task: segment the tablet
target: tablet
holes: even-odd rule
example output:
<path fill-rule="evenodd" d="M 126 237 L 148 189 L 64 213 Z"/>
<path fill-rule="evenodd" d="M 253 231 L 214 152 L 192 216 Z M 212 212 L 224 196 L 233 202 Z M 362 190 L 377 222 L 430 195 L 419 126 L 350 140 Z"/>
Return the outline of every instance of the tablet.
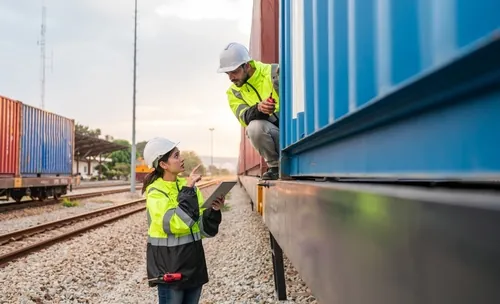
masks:
<path fill-rule="evenodd" d="M 206 199 L 204 205 L 203 203 L 203 208 L 210 208 L 213 202 L 219 197 L 227 195 L 227 194 L 234 186 L 237 182 L 238 181 L 222 181 L 218 186 L 216 190 Z"/>

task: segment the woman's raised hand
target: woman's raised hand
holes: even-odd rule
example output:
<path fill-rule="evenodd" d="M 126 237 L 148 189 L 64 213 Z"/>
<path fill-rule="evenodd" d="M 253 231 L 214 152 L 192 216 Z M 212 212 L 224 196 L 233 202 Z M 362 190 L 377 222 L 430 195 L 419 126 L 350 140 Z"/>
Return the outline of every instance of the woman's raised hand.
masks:
<path fill-rule="evenodd" d="M 201 165 L 202 164 L 199 164 L 192 170 L 187 180 L 187 184 L 189 187 L 193 187 L 196 183 L 197 182 L 201 180 L 202 176 L 203 175 L 199 174 L 196 172 L 197 170 Z"/>

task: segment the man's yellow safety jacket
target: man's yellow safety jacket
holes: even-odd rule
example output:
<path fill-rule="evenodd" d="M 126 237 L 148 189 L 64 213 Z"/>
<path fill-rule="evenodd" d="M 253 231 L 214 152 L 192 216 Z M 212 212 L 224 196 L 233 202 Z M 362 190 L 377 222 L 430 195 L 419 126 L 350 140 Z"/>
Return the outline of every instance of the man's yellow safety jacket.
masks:
<path fill-rule="evenodd" d="M 198 287 L 208 282 L 208 275 L 202 242 L 202 238 L 215 236 L 218 232 L 218 228 L 221 221 L 221 210 L 216 211 L 211 208 L 207 209 L 201 207 L 204 201 L 201 192 L 195 187 L 188 187 L 186 179 L 179 178 L 174 182 L 168 181 L 158 178 L 146 188 L 147 198 L 146 203 L 148 220 L 147 271 L 150 287 L 164 282 L 160 280 L 151 280 L 160 277 L 167 273 L 182 273 L 182 280 L 174 283 L 168 283 L 173 288 L 183 289 L 187 288 Z"/>
<path fill-rule="evenodd" d="M 279 127 L 279 107 L 280 103 L 279 94 L 279 64 L 267 64 L 254 60 L 248 63 L 255 69 L 254 73 L 242 87 L 238 87 L 233 83 L 226 92 L 230 108 L 242 126 L 245 127 L 253 120 L 267 120 Z M 269 115 L 259 112 L 257 108 L 257 104 L 271 96 L 271 93 L 276 103 L 275 113 Z"/>

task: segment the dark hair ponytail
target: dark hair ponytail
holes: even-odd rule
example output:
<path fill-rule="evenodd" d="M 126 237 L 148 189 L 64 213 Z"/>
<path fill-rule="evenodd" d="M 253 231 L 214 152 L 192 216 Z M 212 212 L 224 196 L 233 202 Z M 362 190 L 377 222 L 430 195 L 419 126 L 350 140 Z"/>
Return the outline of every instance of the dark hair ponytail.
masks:
<path fill-rule="evenodd" d="M 147 187 L 151 184 L 157 179 L 163 177 L 164 172 L 163 168 L 160 167 L 159 162 L 162 161 L 167 162 L 169 158 L 173 151 L 174 150 L 171 150 L 159 159 L 157 167 L 151 172 L 144 177 L 142 191 L 142 195 L 145 192 Z"/>
<path fill-rule="evenodd" d="M 155 180 L 163 175 L 159 170 L 155 169 L 144 177 L 142 191 L 142 195 L 145 192 L 147 187 L 155 181 Z"/>

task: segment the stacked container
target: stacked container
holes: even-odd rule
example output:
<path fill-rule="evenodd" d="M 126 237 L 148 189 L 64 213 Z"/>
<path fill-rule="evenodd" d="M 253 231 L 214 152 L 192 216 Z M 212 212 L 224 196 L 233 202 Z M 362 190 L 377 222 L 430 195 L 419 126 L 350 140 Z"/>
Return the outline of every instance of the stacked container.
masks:
<path fill-rule="evenodd" d="M 5 97 L 0 97 L 0 177 L 13 176 L 29 177 L 54 176 L 67 176 L 72 174 L 74 143 L 74 120 L 63 117 L 22 103 Z"/>
<path fill-rule="evenodd" d="M 31 106 L 23 105 L 22 114 L 22 126 L 20 164 L 20 173 L 24 176 L 41 175 L 70 175 L 72 171 L 74 144 L 74 120 L 69 119 Z"/>
<path fill-rule="evenodd" d="M 22 105 L 20 102 L 1 96 L 0 97 L 0 176 L 14 176 L 19 174 L 19 152 L 20 142 L 19 144 L 20 136 L 21 114 Z"/>

